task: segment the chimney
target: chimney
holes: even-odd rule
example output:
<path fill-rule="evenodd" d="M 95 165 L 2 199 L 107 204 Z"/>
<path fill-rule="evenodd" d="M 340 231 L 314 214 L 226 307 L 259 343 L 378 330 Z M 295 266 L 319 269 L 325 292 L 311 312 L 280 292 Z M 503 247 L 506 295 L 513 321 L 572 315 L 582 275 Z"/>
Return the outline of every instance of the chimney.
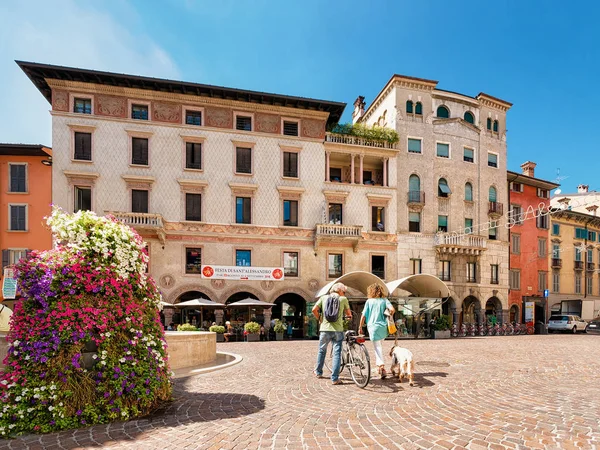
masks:
<path fill-rule="evenodd" d="M 579 194 L 580 193 L 587 193 L 589 188 L 589 185 L 580 184 L 577 188 Z"/>
<path fill-rule="evenodd" d="M 359 120 L 364 115 L 365 111 L 365 106 L 366 104 L 364 100 L 364 96 L 358 96 L 354 103 L 354 110 L 352 116 L 352 120 L 353 124 L 357 123 Z"/>
<path fill-rule="evenodd" d="M 534 176 L 534 171 L 537 164 L 535 162 L 527 161 L 520 166 L 522 169 L 522 174 L 533 178 Z"/>

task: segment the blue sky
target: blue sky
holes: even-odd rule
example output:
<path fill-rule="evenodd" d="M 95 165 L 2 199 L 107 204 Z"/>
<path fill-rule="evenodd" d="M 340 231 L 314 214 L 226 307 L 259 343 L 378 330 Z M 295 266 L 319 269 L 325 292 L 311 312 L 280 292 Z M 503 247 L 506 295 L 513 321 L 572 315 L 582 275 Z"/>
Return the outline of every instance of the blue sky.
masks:
<path fill-rule="evenodd" d="M 508 169 L 518 171 L 525 160 L 537 161 L 536 177 L 554 180 L 560 167 L 564 192 L 574 191 L 580 182 L 600 191 L 596 176 L 599 147 L 593 136 L 600 97 L 595 85 L 600 63 L 600 8 L 595 2 L 521 1 L 343 1 L 225 0 L 213 1 L 185 0 L 142 1 L 108 0 L 97 2 L 68 0 L 28 1 L 9 0 L 0 4 L 0 142 L 51 143 L 49 106 L 14 63 L 16 59 L 176 79 L 248 89 L 348 102 L 344 120 L 349 120 L 353 101 L 359 95 L 365 95 L 368 105 L 394 72 L 439 81 L 438 88 L 474 96 L 481 91 L 514 103 L 508 115 Z"/>

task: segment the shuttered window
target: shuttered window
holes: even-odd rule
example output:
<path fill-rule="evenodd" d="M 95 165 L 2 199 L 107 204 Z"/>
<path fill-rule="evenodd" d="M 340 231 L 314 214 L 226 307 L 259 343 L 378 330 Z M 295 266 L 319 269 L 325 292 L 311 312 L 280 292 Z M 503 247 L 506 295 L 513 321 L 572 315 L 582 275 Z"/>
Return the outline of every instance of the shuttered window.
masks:
<path fill-rule="evenodd" d="M 511 234 L 511 247 L 512 253 L 516 254 L 520 254 L 520 250 L 521 236 L 518 234 Z"/>
<path fill-rule="evenodd" d="M 283 124 L 283 134 L 289 136 L 297 136 L 299 135 L 298 130 L 299 132 L 298 122 L 294 121 L 284 121 Z"/>
<path fill-rule="evenodd" d="M 26 175 L 27 165 L 23 164 L 10 164 L 10 192 L 27 192 Z"/>
<path fill-rule="evenodd" d="M 538 291 L 544 292 L 543 291 L 548 288 L 547 287 L 547 272 L 543 271 L 539 271 L 541 272 L 538 272 Z"/>
<path fill-rule="evenodd" d="M 419 139 L 408 138 L 408 152 L 413 153 L 421 153 L 422 151 L 422 141 Z"/>
<path fill-rule="evenodd" d="M 449 158 L 449 144 L 439 143 L 437 143 L 437 156 L 440 157 Z"/>
<path fill-rule="evenodd" d="M 27 231 L 26 224 L 26 205 L 10 205 L 10 230 L 15 231 Z"/>
<path fill-rule="evenodd" d="M 186 221 L 201 221 L 201 194 L 186 193 Z"/>
<path fill-rule="evenodd" d="M 74 135 L 74 159 L 77 160 L 92 161 L 91 148 L 91 133 L 75 132 Z"/>
<path fill-rule="evenodd" d="M 543 258 L 547 257 L 547 240 L 545 239 L 540 238 L 539 240 L 538 238 L 538 257 Z"/>
<path fill-rule="evenodd" d="M 132 190 L 132 212 L 137 213 L 148 213 L 148 190 Z"/>
<path fill-rule="evenodd" d="M 584 228 L 576 228 L 575 231 L 575 238 L 580 239 L 586 239 L 587 235 L 587 230 Z"/>
<path fill-rule="evenodd" d="M 488 153 L 488 166 L 496 168 L 498 167 L 498 155 L 492 153 Z"/>
<path fill-rule="evenodd" d="M 247 148 L 237 147 L 236 150 L 236 173 L 241 173 L 252 174 L 252 152 L 251 148 Z"/>
<path fill-rule="evenodd" d="M 438 231 L 441 232 L 447 232 L 448 230 L 448 216 L 444 215 L 438 215 Z"/>
<path fill-rule="evenodd" d="M 142 138 L 132 137 L 132 165 L 148 165 L 148 138 Z"/>
<path fill-rule="evenodd" d="M 470 148 L 464 147 L 464 155 L 463 160 L 466 162 L 474 163 L 474 150 Z"/>
<path fill-rule="evenodd" d="M 202 170 L 202 143 L 192 143 L 188 142 L 186 145 L 186 169 L 195 169 Z"/>
<path fill-rule="evenodd" d="M 520 271 L 516 270 L 510 270 L 509 275 L 509 283 L 510 289 L 519 290 L 520 290 Z"/>
<path fill-rule="evenodd" d="M 298 153 L 294 152 L 284 152 L 283 155 L 283 176 L 285 177 L 298 178 Z"/>

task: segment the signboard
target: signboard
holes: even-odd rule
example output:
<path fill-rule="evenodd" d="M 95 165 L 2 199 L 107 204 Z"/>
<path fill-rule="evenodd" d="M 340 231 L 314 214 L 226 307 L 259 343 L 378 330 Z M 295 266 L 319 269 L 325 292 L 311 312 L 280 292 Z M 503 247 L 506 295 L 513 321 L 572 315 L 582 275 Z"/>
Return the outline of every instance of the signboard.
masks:
<path fill-rule="evenodd" d="M 202 265 L 201 273 L 203 279 L 245 280 L 262 280 L 283 281 L 284 277 L 284 269 L 282 268 L 250 267 L 251 266 L 224 266 Z"/>
<path fill-rule="evenodd" d="M 4 269 L 4 273 L 2 285 L 2 291 L 4 299 L 16 299 L 17 284 L 17 280 L 14 276 L 14 270 L 8 267 Z"/>
<path fill-rule="evenodd" d="M 529 322 L 533 322 L 534 320 L 534 311 L 535 303 L 533 302 L 525 302 L 525 308 L 524 312 L 525 314 L 524 318 L 526 323 Z"/>
<path fill-rule="evenodd" d="M 544 296 L 546 299 L 549 295 L 549 291 L 550 290 L 546 289 L 544 291 Z"/>

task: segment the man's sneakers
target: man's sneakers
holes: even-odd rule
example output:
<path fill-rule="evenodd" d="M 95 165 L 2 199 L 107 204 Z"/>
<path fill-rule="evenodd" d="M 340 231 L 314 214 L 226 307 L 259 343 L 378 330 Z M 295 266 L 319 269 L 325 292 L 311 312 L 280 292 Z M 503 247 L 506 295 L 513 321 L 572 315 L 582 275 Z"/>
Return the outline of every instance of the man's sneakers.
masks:
<path fill-rule="evenodd" d="M 333 380 L 332 385 L 341 385 L 343 384 L 342 380 L 339 379 L 334 381 Z"/>
<path fill-rule="evenodd" d="M 313 374 L 316 376 L 314 377 L 321 379 L 325 377 L 321 374 L 319 374 L 315 371 L 313 371 Z"/>

